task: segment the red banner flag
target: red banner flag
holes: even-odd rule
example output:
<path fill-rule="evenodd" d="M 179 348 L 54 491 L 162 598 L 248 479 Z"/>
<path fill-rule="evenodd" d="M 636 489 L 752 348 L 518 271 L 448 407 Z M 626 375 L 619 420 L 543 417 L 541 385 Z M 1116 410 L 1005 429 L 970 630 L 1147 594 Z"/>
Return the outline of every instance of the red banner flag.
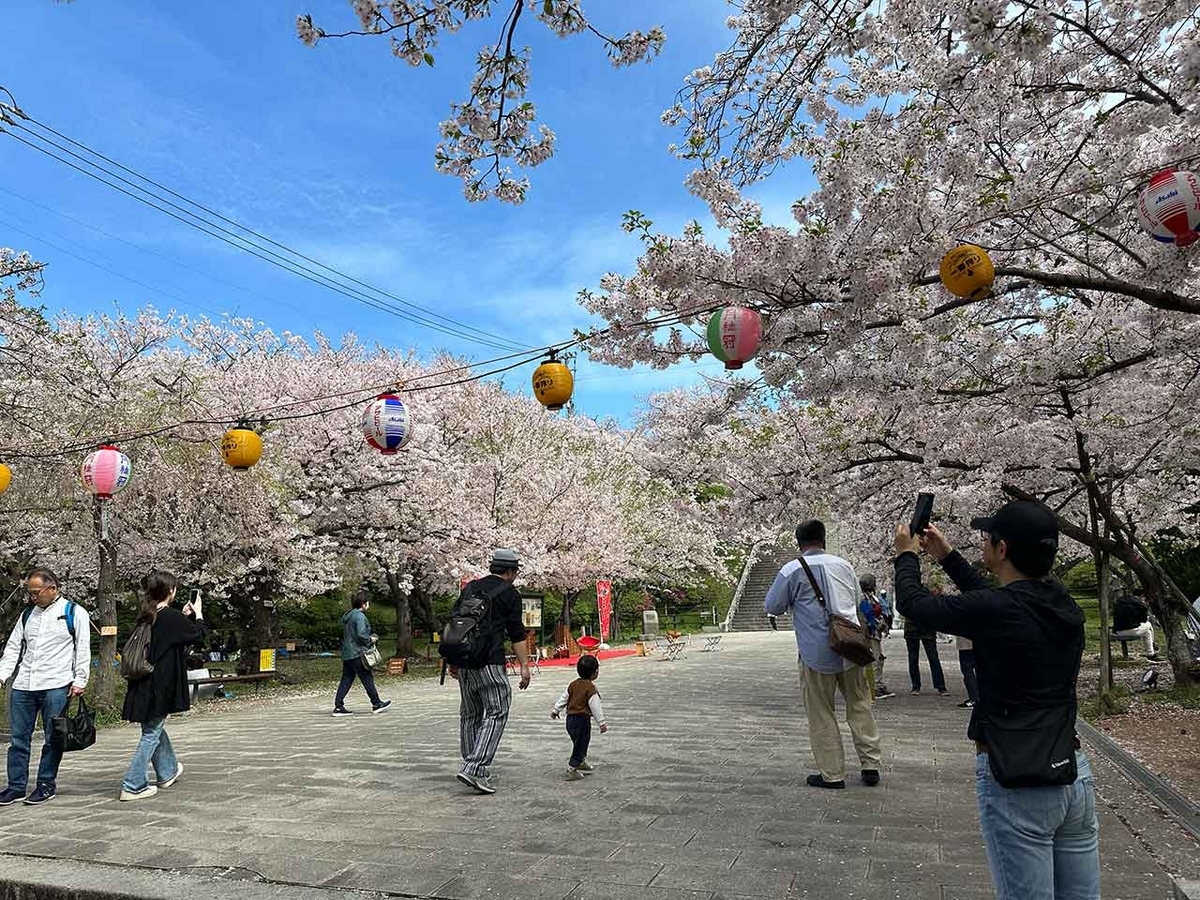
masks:
<path fill-rule="evenodd" d="M 612 613 L 612 582 L 607 580 L 600 580 L 596 584 L 597 606 L 600 623 L 601 639 L 606 641 L 609 637 Z"/>

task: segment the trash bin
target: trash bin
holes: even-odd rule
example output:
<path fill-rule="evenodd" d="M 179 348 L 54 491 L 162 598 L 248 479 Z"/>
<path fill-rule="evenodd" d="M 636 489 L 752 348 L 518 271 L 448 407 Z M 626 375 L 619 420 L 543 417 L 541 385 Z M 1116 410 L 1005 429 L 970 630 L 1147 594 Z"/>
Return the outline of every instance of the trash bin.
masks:
<path fill-rule="evenodd" d="M 645 643 L 641 641 L 637 641 L 634 645 L 635 647 L 636 655 L 640 657 L 646 657 L 646 647 Z"/>

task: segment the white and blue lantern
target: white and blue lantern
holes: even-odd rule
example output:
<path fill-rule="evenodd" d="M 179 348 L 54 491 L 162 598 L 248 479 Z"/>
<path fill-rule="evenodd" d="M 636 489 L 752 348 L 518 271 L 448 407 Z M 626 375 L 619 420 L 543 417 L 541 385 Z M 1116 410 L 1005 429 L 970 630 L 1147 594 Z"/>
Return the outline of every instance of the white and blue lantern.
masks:
<path fill-rule="evenodd" d="M 389 392 L 380 395 L 365 408 L 362 419 L 362 429 L 367 442 L 374 448 L 386 455 L 394 454 L 408 443 L 413 433 L 413 424 L 407 405 L 397 396 Z"/>

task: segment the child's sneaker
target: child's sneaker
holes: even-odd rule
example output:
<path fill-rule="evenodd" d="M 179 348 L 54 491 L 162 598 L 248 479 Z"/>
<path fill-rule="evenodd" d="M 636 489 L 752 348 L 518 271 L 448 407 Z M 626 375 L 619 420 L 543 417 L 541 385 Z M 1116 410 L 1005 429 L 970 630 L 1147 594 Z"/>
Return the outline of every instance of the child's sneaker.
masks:
<path fill-rule="evenodd" d="M 581 762 L 577 768 L 579 772 L 586 774 L 594 772 L 594 768 L 586 759 Z"/>
<path fill-rule="evenodd" d="M 572 767 L 568 767 L 566 775 L 567 780 L 577 781 L 578 780 L 583 780 L 584 776 L 580 769 Z"/>

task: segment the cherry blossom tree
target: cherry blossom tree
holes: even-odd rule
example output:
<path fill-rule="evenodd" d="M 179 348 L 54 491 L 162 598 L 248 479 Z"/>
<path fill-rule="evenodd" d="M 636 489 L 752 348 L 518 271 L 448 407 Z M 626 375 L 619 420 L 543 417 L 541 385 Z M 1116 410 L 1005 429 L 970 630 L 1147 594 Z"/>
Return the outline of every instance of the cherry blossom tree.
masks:
<path fill-rule="evenodd" d="M 656 56 L 666 39 L 660 28 L 631 31 L 617 38 L 600 31 L 582 8 L 580 0 L 396 0 L 350 0 L 359 28 L 334 33 L 314 23 L 311 15 L 297 16 L 297 34 L 306 45 L 313 46 L 324 39 L 387 34 L 393 55 L 414 67 L 435 65 L 434 49 L 445 35 L 456 32 L 470 21 L 503 18 L 496 43 L 480 49 L 466 100 L 451 103 L 451 117 L 442 123 L 435 158 L 437 171 L 463 179 L 465 196 L 473 202 L 493 197 L 509 203 L 522 203 L 529 187 L 528 177 L 514 175 L 510 162 L 525 170 L 535 168 L 553 155 L 557 135 L 543 123 L 533 131 L 537 113 L 534 103 L 528 99 L 531 79 L 529 48 L 516 44 L 523 16 L 532 16 L 561 38 L 587 33 L 599 40 L 614 67 L 622 68 Z"/>

